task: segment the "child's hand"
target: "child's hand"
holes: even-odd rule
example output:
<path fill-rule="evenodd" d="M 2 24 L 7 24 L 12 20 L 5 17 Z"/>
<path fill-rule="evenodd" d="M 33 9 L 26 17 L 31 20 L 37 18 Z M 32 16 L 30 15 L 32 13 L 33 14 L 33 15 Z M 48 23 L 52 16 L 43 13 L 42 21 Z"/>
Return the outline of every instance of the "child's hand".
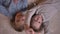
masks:
<path fill-rule="evenodd" d="M 31 29 L 26 30 L 26 34 L 34 34 L 34 33 L 33 29 L 29 28 Z"/>

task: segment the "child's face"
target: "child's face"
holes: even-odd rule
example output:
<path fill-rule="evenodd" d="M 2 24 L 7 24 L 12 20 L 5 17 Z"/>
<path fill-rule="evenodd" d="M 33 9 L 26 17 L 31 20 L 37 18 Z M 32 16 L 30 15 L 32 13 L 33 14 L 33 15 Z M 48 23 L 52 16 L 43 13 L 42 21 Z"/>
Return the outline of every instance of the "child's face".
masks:
<path fill-rule="evenodd" d="M 21 16 L 21 17 L 16 19 L 15 24 L 16 22 L 17 27 L 20 25 L 24 25 L 25 20 L 25 16 Z"/>
<path fill-rule="evenodd" d="M 34 29 L 38 30 L 40 27 L 42 23 L 42 16 L 40 15 L 36 15 L 32 17 L 32 23 L 31 21 L 32 25 L 33 29 Z"/>
<path fill-rule="evenodd" d="M 19 14 L 21 13 L 18 13 L 15 18 L 15 25 L 16 29 L 21 30 L 23 30 L 24 26 L 25 22 L 24 24 L 25 20 L 25 15 Z"/>

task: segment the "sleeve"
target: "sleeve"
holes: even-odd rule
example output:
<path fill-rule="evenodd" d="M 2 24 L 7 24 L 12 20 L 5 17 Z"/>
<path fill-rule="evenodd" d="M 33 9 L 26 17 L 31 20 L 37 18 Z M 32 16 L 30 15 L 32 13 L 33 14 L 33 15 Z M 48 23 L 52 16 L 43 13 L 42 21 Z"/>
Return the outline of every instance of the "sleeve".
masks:
<path fill-rule="evenodd" d="M 21 0 L 20 2 L 22 5 L 22 9 L 20 10 L 25 11 L 27 8 L 28 4 L 28 0 Z"/>
<path fill-rule="evenodd" d="M 57 9 L 53 6 L 51 5 L 46 5 L 44 6 L 38 10 L 38 14 L 41 14 L 43 17 L 43 22 L 49 21 L 52 17 L 55 17 L 53 16 L 57 13 Z"/>
<path fill-rule="evenodd" d="M 9 16 L 9 14 L 5 7 L 1 5 L 0 6 L 0 13 L 6 16 Z"/>
<path fill-rule="evenodd" d="M 11 1 L 12 0 L 0 0 L 0 5 L 2 5 L 6 7 L 8 7 Z"/>

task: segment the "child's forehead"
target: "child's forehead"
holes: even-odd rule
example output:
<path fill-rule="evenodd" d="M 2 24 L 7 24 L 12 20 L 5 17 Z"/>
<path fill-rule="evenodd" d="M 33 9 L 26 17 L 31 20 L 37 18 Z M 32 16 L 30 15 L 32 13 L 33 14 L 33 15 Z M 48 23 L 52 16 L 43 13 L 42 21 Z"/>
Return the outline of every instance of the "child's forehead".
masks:
<path fill-rule="evenodd" d="M 26 15 L 21 12 L 19 12 L 15 15 L 18 16 L 24 16 Z"/>
<path fill-rule="evenodd" d="M 36 15 L 34 16 L 33 17 L 33 18 L 40 17 L 40 15 Z"/>

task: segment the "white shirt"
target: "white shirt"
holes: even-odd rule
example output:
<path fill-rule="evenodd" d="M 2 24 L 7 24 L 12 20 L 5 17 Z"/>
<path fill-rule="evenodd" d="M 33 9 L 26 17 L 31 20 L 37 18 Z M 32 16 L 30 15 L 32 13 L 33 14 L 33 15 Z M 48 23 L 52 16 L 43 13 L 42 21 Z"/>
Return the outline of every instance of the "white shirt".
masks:
<path fill-rule="evenodd" d="M 27 23 L 30 23 L 31 17 L 32 17 L 34 13 L 39 14 L 40 14 L 40 12 L 43 17 L 43 22 L 49 21 L 53 16 L 55 14 L 59 11 L 59 5 L 60 3 L 58 2 L 55 3 L 55 1 L 51 3 L 51 0 L 49 4 L 49 2 L 44 2 L 44 4 L 40 5 L 37 6 L 27 11 L 27 16 L 28 14 L 27 19 Z M 58 8 L 58 9 L 57 10 L 57 8 Z M 36 12 L 36 10 L 37 10 L 37 11 Z"/>
<path fill-rule="evenodd" d="M 48 1 L 44 2 L 44 3 L 33 8 L 27 11 L 27 17 L 26 24 L 27 22 L 29 26 L 30 25 L 30 21 L 33 15 L 36 14 L 41 14 L 43 17 L 43 22 L 49 21 L 53 16 L 54 18 L 54 16 L 60 9 L 59 7 L 60 5 L 59 6 L 60 3 L 56 1 L 51 1 L 49 2 Z M 50 32 L 46 33 L 49 34 L 49 33 Z"/>

